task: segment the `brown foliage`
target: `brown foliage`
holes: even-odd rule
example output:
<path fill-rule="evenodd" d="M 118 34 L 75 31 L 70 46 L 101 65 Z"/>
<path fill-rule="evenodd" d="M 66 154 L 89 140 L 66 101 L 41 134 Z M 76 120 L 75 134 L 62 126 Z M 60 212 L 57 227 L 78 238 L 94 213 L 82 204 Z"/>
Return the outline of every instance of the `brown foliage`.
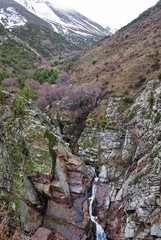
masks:
<path fill-rule="evenodd" d="M 64 99 L 64 103 L 66 107 L 71 109 L 72 110 L 76 110 L 78 109 L 82 111 L 83 112 L 88 112 L 92 110 L 94 106 L 96 106 L 98 99 L 101 97 L 102 91 L 100 83 L 96 82 L 95 83 L 91 82 L 93 83 L 83 84 L 83 85 L 78 87 L 78 86 L 72 88 L 68 96 Z"/>
<path fill-rule="evenodd" d="M 48 83 L 43 83 L 45 84 L 40 85 L 37 96 L 37 104 L 41 106 L 41 107 L 45 107 L 49 105 L 52 106 L 52 104 L 58 101 L 60 101 L 66 96 L 69 91 L 70 87 L 69 85 L 61 84 L 56 84 L 52 85 Z"/>
<path fill-rule="evenodd" d="M 40 86 L 40 83 L 38 81 L 31 79 L 26 79 L 25 84 L 27 86 L 34 90 L 38 90 Z"/>
<path fill-rule="evenodd" d="M 18 88 L 19 86 L 18 82 L 14 79 L 9 78 L 5 78 L 2 82 L 1 85 L 4 87 L 14 87 Z"/>

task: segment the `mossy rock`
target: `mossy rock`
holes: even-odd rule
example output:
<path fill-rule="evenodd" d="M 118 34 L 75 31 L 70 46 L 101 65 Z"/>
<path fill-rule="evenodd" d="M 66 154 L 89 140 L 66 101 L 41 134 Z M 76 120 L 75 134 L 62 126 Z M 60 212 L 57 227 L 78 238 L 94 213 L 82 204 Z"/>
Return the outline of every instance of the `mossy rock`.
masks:
<path fill-rule="evenodd" d="M 137 104 L 135 105 L 134 105 L 129 114 L 127 118 L 127 121 L 129 121 L 133 119 L 136 115 L 141 106 L 139 105 L 141 104 Z"/>
<path fill-rule="evenodd" d="M 157 112 L 154 120 L 154 123 L 157 124 L 160 122 L 161 118 L 161 113 L 159 112 Z"/>
<path fill-rule="evenodd" d="M 14 195 L 13 195 L 10 193 L 6 192 L 2 190 L 0 192 L 0 199 L 1 203 L 4 202 L 7 204 L 8 210 L 7 208 L 9 217 L 12 221 L 12 224 L 16 226 L 21 226 L 21 220 L 20 222 L 21 213 L 21 209 L 22 203 L 21 199 L 20 199 Z"/>
<path fill-rule="evenodd" d="M 86 122 L 87 127 L 97 126 L 99 127 L 103 127 L 103 129 L 106 125 L 106 120 L 105 116 L 106 112 L 105 111 L 105 107 L 103 106 L 99 106 L 101 107 L 96 108 L 93 112 L 89 114 L 87 119 Z"/>
<path fill-rule="evenodd" d="M 52 166 L 51 173 L 54 177 L 55 173 L 56 163 L 57 154 L 53 147 L 57 144 L 58 140 L 57 142 L 57 137 L 51 132 L 48 130 L 47 129 L 44 135 L 44 137 L 48 139 L 48 142 L 49 152 L 52 159 Z"/>

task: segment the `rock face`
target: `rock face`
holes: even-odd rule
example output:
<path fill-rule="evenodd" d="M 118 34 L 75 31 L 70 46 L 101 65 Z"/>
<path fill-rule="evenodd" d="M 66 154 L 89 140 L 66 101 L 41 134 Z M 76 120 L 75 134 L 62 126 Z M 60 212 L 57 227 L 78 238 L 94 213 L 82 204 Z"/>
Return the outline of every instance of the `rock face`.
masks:
<path fill-rule="evenodd" d="M 7 104 L 1 105 L 0 109 L 2 117 L 0 135 L 0 164 L 1 168 L 0 175 L 1 199 L 9 202 L 9 207 L 10 211 L 14 217 L 14 221 L 18 224 L 30 235 L 34 234 L 32 239 L 83 239 L 87 238 L 85 230 L 89 222 L 87 195 L 89 185 L 87 183 L 91 181 L 88 180 L 86 165 L 81 161 L 79 157 L 72 155 L 66 144 L 62 140 L 58 130 L 51 126 L 50 119 L 41 113 L 37 108 L 31 107 L 30 103 L 26 102 L 22 99 L 5 93 L 7 97 Z"/>
<path fill-rule="evenodd" d="M 161 239 L 161 223 L 160 212 L 161 198 L 160 194 L 161 172 L 160 165 L 161 159 L 161 84 L 158 80 L 148 82 L 147 87 L 132 105 L 126 98 L 110 98 L 108 102 L 104 100 L 97 109 L 90 113 L 86 122 L 86 126 L 78 142 L 79 148 L 77 157 L 73 155 L 67 145 L 62 139 L 59 129 L 54 126 L 50 118 L 20 97 L 4 92 L 5 103 L 0 106 L 1 121 L 0 126 L 0 187 L 1 191 L 0 196 L 1 200 L 8 203 L 8 213 L 13 222 L 8 222 L 8 228 L 12 237 L 14 230 L 14 224 L 19 225 L 24 231 L 18 239 L 47 240 L 51 239 L 60 240 L 76 240 L 95 239 L 95 225 L 90 221 L 89 210 L 89 195 L 91 197 L 92 183 L 95 176 L 94 167 L 98 177 L 96 196 L 93 205 L 93 214 L 98 217 L 98 221 L 105 231 L 109 239 L 115 240 L 132 239 L 138 240 L 143 239 Z"/>
<path fill-rule="evenodd" d="M 105 227 L 106 232 L 110 239 L 153 239 L 160 238 L 161 234 L 161 230 L 160 225 L 161 221 L 160 214 L 161 170 L 160 166 L 161 160 L 161 97 L 161 86 L 159 81 L 149 81 L 147 87 L 132 105 L 129 110 L 129 104 L 120 98 L 110 98 L 109 104 L 104 104 L 87 117 L 87 125 L 79 141 L 79 155 L 85 160 L 86 164 L 95 166 L 97 170 L 100 179 L 96 196 L 97 198 L 97 213 L 100 223 Z M 102 108 L 104 113 L 102 116 Z M 100 111 L 100 119 L 98 117 Z"/>

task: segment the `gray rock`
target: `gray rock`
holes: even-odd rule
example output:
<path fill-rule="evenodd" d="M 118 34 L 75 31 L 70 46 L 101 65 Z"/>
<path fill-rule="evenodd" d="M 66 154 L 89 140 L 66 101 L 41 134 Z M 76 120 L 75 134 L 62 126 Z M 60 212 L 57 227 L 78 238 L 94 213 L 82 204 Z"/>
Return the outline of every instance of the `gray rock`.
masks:
<path fill-rule="evenodd" d="M 161 237 L 161 224 L 153 224 L 153 225 L 151 229 L 151 234 L 152 236 Z"/>

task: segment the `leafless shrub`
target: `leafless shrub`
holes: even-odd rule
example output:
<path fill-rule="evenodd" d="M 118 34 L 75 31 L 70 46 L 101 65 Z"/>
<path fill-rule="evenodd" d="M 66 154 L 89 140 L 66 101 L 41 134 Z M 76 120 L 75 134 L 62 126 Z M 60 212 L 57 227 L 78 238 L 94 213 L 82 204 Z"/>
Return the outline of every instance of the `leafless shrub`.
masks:
<path fill-rule="evenodd" d="M 84 112 L 88 112 L 89 111 L 96 105 L 99 98 L 101 97 L 102 91 L 100 83 L 97 82 L 93 83 L 94 82 L 86 84 L 85 84 L 79 87 L 78 86 L 73 88 L 70 92 L 68 96 L 64 99 L 64 103 L 66 107 L 71 109 L 72 110 L 80 109 L 81 110 Z"/>
<path fill-rule="evenodd" d="M 42 107 L 46 107 L 48 105 L 52 106 L 52 104 L 58 101 L 61 101 L 68 93 L 70 89 L 70 86 L 68 85 L 62 84 L 58 84 L 52 85 L 48 83 L 43 83 L 45 84 L 40 85 L 37 96 L 37 104 L 41 106 Z"/>
<path fill-rule="evenodd" d="M 40 85 L 37 95 L 37 104 L 41 106 L 41 107 L 45 107 L 50 104 L 51 100 L 50 102 L 50 93 L 52 86 L 52 85 L 48 83 L 43 83 L 45 84 Z"/>
<path fill-rule="evenodd" d="M 9 78 L 5 78 L 2 82 L 1 85 L 4 87 L 13 87 L 18 88 L 19 86 L 18 82 L 14 79 Z"/>
<path fill-rule="evenodd" d="M 74 86 L 70 84 L 69 85 L 69 80 L 68 76 L 64 75 L 61 79 L 57 80 L 57 84 L 52 85 L 48 83 L 45 83 L 39 86 L 38 92 L 37 95 L 37 104 L 41 106 L 41 107 L 45 107 L 49 105 L 51 106 L 55 103 L 61 100 L 64 105 L 64 107 L 68 108 L 70 110 L 75 111 L 77 110 L 81 112 L 89 112 L 96 105 L 98 100 L 101 96 L 102 92 L 101 85 L 99 82 L 94 82 L 86 84 L 79 86 Z"/>
<path fill-rule="evenodd" d="M 38 81 L 31 79 L 26 79 L 25 84 L 27 86 L 34 90 L 38 90 L 40 86 L 40 83 Z"/>
<path fill-rule="evenodd" d="M 70 83 L 70 75 L 67 73 L 65 73 L 65 74 L 57 78 L 56 83 L 58 85 L 69 85 Z"/>

